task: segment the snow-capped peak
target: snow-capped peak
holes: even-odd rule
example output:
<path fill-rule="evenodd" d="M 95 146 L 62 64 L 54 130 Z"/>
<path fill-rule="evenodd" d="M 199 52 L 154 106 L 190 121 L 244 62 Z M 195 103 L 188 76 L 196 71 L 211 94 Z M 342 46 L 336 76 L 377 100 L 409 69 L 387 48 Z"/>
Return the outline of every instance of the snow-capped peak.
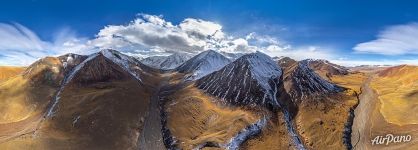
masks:
<path fill-rule="evenodd" d="M 136 59 L 123 54 L 117 51 L 109 49 L 104 49 L 106 50 L 102 50 L 100 53 L 104 56 L 118 65 L 133 76 L 139 81 L 142 81 L 139 75 L 135 69 L 141 69 L 138 67 L 134 67 L 139 65 L 136 60 Z"/>
<path fill-rule="evenodd" d="M 286 57 L 284 56 L 274 56 L 276 57 L 272 57 L 273 61 L 278 61 Z"/>
<path fill-rule="evenodd" d="M 243 56 L 219 70 L 208 75 L 196 81 L 197 87 L 217 97 L 224 99 L 225 103 L 251 106 L 262 105 L 270 105 L 274 107 L 280 107 L 277 99 L 276 99 L 278 92 L 278 88 L 280 81 L 280 77 L 282 73 L 280 67 L 268 56 L 260 52 L 248 54 Z"/>
<path fill-rule="evenodd" d="M 246 54 L 248 53 L 232 53 L 221 51 L 220 53 L 226 57 L 227 58 L 233 61 L 237 59 Z"/>
<path fill-rule="evenodd" d="M 189 80 L 194 80 L 199 79 L 204 76 L 220 69 L 231 62 L 231 61 L 224 56 L 217 52 L 212 50 L 208 50 L 201 53 L 195 56 L 176 68 L 176 70 L 182 73 L 189 73 L 192 74 L 185 79 Z"/>
<path fill-rule="evenodd" d="M 141 60 L 141 62 L 148 66 L 159 69 L 168 70 L 173 69 L 184 63 L 186 61 L 191 58 L 191 55 L 184 53 L 173 53 L 172 55 L 166 56 L 152 56 Z"/>
<path fill-rule="evenodd" d="M 160 65 L 161 69 L 166 69 L 164 70 L 173 69 L 184 63 L 186 61 L 191 58 L 191 55 L 183 53 L 175 53 L 173 54 L 168 56 Z"/>
<path fill-rule="evenodd" d="M 280 68 L 270 57 L 265 54 L 260 52 L 255 52 L 257 53 L 248 54 L 243 56 L 242 59 L 244 59 L 249 62 L 249 69 L 251 69 L 250 73 L 252 74 L 252 78 L 257 80 L 260 84 L 261 86 L 267 90 L 271 90 L 271 88 L 268 83 L 268 79 L 276 78 L 281 76 L 282 72 Z"/>

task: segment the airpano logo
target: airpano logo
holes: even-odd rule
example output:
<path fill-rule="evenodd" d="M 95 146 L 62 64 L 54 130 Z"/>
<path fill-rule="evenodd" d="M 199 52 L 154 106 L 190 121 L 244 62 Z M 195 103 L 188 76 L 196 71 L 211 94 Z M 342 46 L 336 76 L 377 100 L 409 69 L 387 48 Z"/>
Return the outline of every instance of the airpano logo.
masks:
<path fill-rule="evenodd" d="M 371 139 L 372 145 L 380 145 L 384 144 L 387 145 L 394 143 L 402 143 L 411 141 L 412 138 L 411 135 L 401 135 L 395 136 L 392 134 L 388 134 L 385 136 L 376 136 L 372 141 Z"/>

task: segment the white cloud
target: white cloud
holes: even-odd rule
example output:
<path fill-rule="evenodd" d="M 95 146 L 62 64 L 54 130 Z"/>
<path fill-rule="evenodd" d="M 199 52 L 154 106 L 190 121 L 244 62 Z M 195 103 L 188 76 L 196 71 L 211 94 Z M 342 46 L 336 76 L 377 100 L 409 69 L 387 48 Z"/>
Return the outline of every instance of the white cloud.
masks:
<path fill-rule="evenodd" d="M 266 47 L 262 47 L 262 51 L 267 54 L 271 56 L 286 56 L 297 60 L 310 59 L 310 58 L 317 59 L 328 59 L 326 60 L 332 59 L 336 57 L 336 55 L 333 50 L 330 50 L 323 48 L 312 46 L 294 48 L 290 47 L 292 46 L 282 47 L 274 45 L 270 45 Z"/>
<path fill-rule="evenodd" d="M 385 60 L 357 60 L 339 59 L 331 59 L 330 62 L 340 65 L 345 66 L 350 66 L 369 65 L 400 65 L 404 64 L 411 65 L 417 65 L 418 67 L 418 59 L 403 59 L 389 60 L 383 59 Z"/>
<path fill-rule="evenodd" d="M 412 23 L 408 24 L 402 25 L 397 25 L 388 27 L 379 33 L 376 40 L 358 44 L 353 48 L 356 52 L 365 53 L 373 53 L 387 55 L 391 55 L 414 54 L 418 54 L 418 23 Z"/>
<path fill-rule="evenodd" d="M 188 18 L 183 21 L 183 22 L 179 24 L 180 28 L 187 33 L 192 36 L 199 36 L 196 38 L 201 38 L 203 39 L 209 36 L 213 37 L 215 39 L 222 39 L 224 38 L 224 34 L 222 31 L 222 26 L 219 24 L 212 22 L 199 19 Z M 194 35 L 197 34 L 199 35 Z"/>
<path fill-rule="evenodd" d="M 128 52 L 135 51 L 142 51 L 143 53 L 152 52 L 159 52 L 182 51 L 193 53 L 202 51 L 210 47 L 209 44 L 217 44 L 216 40 L 224 40 L 224 34 L 221 25 L 211 22 L 198 19 L 194 19 L 190 18 L 186 19 L 178 25 L 174 25 L 170 22 L 166 21 L 160 16 L 141 14 L 136 19 L 127 25 L 110 25 L 99 31 L 97 38 L 90 41 L 89 44 L 96 47 L 103 48 L 113 48 Z"/>
<path fill-rule="evenodd" d="M 36 36 L 37 35 L 25 27 L 19 24 L 12 25 L 0 23 L 0 49 L 27 49 L 38 50 L 38 51 L 43 49 L 47 43 L 43 42 Z"/>
<path fill-rule="evenodd" d="M 68 29 L 64 29 L 60 31 L 56 34 L 53 42 L 44 41 L 39 38 L 36 34 L 29 29 L 19 24 L 8 24 L 0 23 L 0 65 L 27 65 L 34 62 L 37 59 L 47 56 L 64 54 L 70 52 L 75 52 L 80 53 L 79 49 L 81 49 L 86 39 L 82 38 L 75 37 L 75 33 Z"/>
<path fill-rule="evenodd" d="M 246 53 L 260 51 L 268 54 L 272 56 L 288 56 L 299 60 L 309 58 L 327 59 L 333 57 L 332 51 L 328 51 L 317 47 L 300 47 L 294 48 L 285 42 L 280 40 L 276 37 L 251 33 L 243 37 L 236 37 L 224 32 L 221 24 L 215 22 L 191 18 L 187 18 L 178 24 L 174 24 L 165 20 L 162 16 L 158 16 L 145 14 L 139 14 L 137 18 L 125 25 L 110 25 L 106 26 L 98 32 L 95 38 L 91 39 L 81 38 L 76 36 L 75 32 L 68 29 L 64 29 L 57 33 L 53 41 L 51 42 L 41 40 L 37 35 L 28 29 L 20 25 L 14 25 L 0 24 L 0 55 L 0 65 L 10 64 L 17 65 L 27 65 L 40 58 L 51 55 L 60 55 L 71 52 L 83 54 L 88 54 L 104 48 L 113 48 L 121 51 L 127 54 L 145 57 L 155 55 L 167 55 L 173 52 L 183 52 L 195 54 L 207 50 L 212 49 L 217 51 Z"/>

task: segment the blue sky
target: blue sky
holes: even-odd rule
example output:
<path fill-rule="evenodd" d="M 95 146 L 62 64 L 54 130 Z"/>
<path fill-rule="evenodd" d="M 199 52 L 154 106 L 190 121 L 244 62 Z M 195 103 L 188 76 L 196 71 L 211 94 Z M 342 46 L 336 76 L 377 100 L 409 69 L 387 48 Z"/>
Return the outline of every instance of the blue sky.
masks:
<path fill-rule="evenodd" d="M 316 58 L 329 59 L 337 63 L 346 65 L 369 64 L 418 64 L 418 43 L 418 24 L 418 2 L 410 1 L 350 1 L 346 0 L 308 1 L 296 0 L 274 1 L 261 0 L 255 1 L 184 1 L 156 0 L 152 1 L 122 0 L 115 1 L 109 0 L 74 0 L 70 1 L 40 0 L 4 0 L 0 6 L 0 37 L 0 65 L 27 65 L 39 58 L 49 55 L 58 55 L 70 52 L 83 53 L 87 54 L 99 48 L 117 48 L 126 53 L 145 57 L 151 55 L 167 55 L 175 51 L 195 53 L 211 48 L 223 47 L 219 50 L 230 52 L 248 52 L 259 50 L 271 55 L 288 55 L 297 59 Z M 168 42 L 156 42 L 146 38 L 166 40 L 170 43 L 173 39 L 159 36 L 174 34 L 179 39 L 186 42 L 179 45 L 163 45 Z M 208 34 L 212 31 L 221 32 L 222 37 L 200 39 L 188 34 L 192 31 L 198 31 L 203 35 Z M 162 25 L 152 21 L 154 17 L 172 25 L 177 28 Z M 129 40 L 129 44 L 123 43 L 118 39 L 110 39 L 114 34 Z M 141 36 L 147 33 L 135 29 L 157 31 L 158 35 Z M 111 31 L 105 27 L 113 24 L 115 31 Z M 131 23 L 139 19 L 143 21 L 137 24 Z M 234 43 L 232 47 L 227 47 L 225 43 Z M 151 30 L 147 22 L 153 25 Z M 206 31 L 206 27 L 214 30 Z M 194 20 L 186 21 L 188 17 Z M 209 42 L 214 45 L 206 46 Z M 102 37 L 97 35 L 102 32 Z M 186 27 L 180 27 L 182 23 Z"/>

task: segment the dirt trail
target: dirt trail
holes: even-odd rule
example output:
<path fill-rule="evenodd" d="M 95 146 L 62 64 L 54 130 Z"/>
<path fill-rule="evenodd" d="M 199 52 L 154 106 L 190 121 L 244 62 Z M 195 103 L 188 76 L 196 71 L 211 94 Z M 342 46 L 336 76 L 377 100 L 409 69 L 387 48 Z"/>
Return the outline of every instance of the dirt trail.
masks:
<path fill-rule="evenodd" d="M 370 116 L 372 116 L 373 111 L 375 107 L 377 100 L 377 96 L 375 92 L 369 85 L 372 79 L 372 75 L 369 75 L 368 79 L 363 84 L 361 88 L 361 92 L 362 92 L 359 97 L 360 101 L 359 100 L 359 104 L 356 108 L 354 113 L 355 115 L 352 128 L 352 135 L 351 140 L 353 148 L 354 149 L 359 150 L 370 149 L 370 141 L 371 121 Z"/>
<path fill-rule="evenodd" d="M 162 131 L 161 119 L 159 107 L 160 95 L 161 92 L 164 92 L 160 89 L 164 89 L 162 87 L 166 86 L 169 78 L 168 76 L 163 75 L 163 78 L 159 85 L 153 94 L 150 99 L 150 104 L 148 114 L 144 121 L 144 127 L 141 134 L 140 133 L 139 141 L 138 145 L 140 150 L 164 150 L 166 149 L 163 142 Z"/>

